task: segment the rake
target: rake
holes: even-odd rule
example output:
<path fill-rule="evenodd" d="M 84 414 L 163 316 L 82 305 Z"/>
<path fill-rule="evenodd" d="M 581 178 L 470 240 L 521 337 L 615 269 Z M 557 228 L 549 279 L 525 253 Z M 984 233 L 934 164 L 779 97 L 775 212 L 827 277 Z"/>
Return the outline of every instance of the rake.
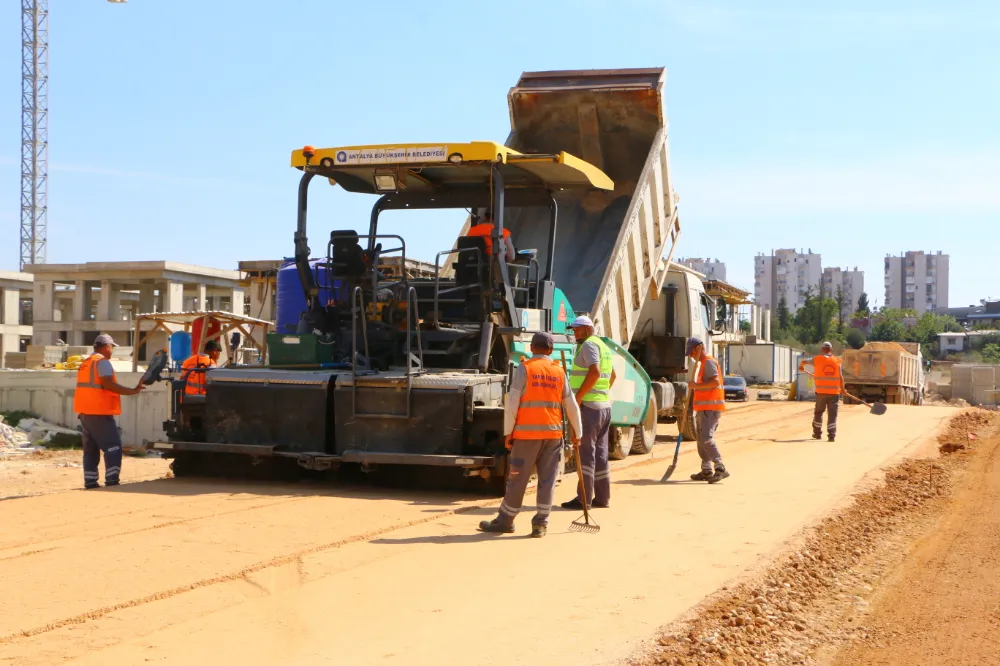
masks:
<path fill-rule="evenodd" d="M 588 502 L 586 495 L 581 462 L 579 444 L 574 444 L 574 454 L 576 457 L 576 463 L 578 479 L 579 496 L 583 505 L 583 515 L 571 523 L 568 530 L 572 532 L 581 532 L 595 534 L 599 532 L 601 528 L 596 522 L 593 522 L 590 516 Z"/>

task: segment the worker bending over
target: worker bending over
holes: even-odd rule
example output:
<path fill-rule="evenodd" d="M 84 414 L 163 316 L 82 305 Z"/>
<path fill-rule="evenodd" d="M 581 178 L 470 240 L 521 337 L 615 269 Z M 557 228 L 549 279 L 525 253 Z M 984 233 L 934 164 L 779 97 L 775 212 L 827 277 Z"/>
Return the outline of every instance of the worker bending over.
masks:
<path fill-rule="evenodd" d="M 118 486 L 122 460 L 122 443 L 114 416 L 121 414 L 120 395 L 138 395 L 145 387 L 141 380 L 137 386 L 130 388 L 119 385 L 110 359 L 114 348 L 118 346 L 110 335 L 102 334 L 97 336 L 94 343 L 94 353 L 84 361 L 78 369 L 76 387 L 74 395 L 74 410 L 78 415 L 82 428 L 84 488 L 90 489 L 99 487 L 99 465 L 102 451 L 104 453 L 105 475 L 105 486 Z"/>
<path fill-rule="evenodd" d="M 560 462 L 563 428 L 563 409 L 572 430 L 571 438 L 575 445 L 579 441 L 582 430 L 580 411 L 567 382 L 564 368 L 552 360 L 553 338 L 547 332 L 534 333 L 531 343 L 532 357 L 515 368 L 505 406 L 504 430 L 510 465 L 504 498 L 495 520 L 480 522 L 479 530 L 493 533 L 513 533 L 513 521 L 521 508 L 523 498 L 533 467 L 537 466 L 538 478 L 536 513 L 532 520 L 531 537 L 541 537 L 546 534 Z"/>
<path fill-rule="evenodd" d="M 718 362 L 706 353 L 703 342 L 697 338 L 690 338 L 687 343 L 687 355 L 700 365 L 695 381 L 691 386 L 699 456 L 701 460 L 701 472 L 691 475 L 691 480 L 704 481 L 714 484 L 730 476 L 722 460 L 721 453 L 714 438 L 715 433 L 725 409 L 725 397 L 723 385 L 723 378 Z"/>
<path fill-rule="evenodd" d="M 216 340 L 210 340 L 204 344 L 204 353 L 192 355 L 182 363 L 182 373 L 181 378 L 185 382 L 184 395 L 205 395 L 207 382 L 205 377 L 207 369 L 217 367 L 217 362 L 222 350 L 220 342 Z"/>
<path fill-rule="evenodd" d="M 583 475 L 585 498 L 579 496 L 561 505 L 565 509 L 582 510 L 584 498 L 590 507 L 608 508 L 610 500 L 610 472 L 608 452 L 611 413 L 610 390 L 616 379 L 612 362 L 612 352 L 601 338 L 596 336 L 593 322 L 588 316 L 579 316 L 571 324 L 579 349 L 574 359 L 570 375 L 570 382 L 580 408 L 583 428 L 577 463 Z"/>
<path fill-rule="evenodd" d="M 818 440 L 822 438 L 823 416 L 827 411 L 827 433 L 829 442 L 835 441 L 839 408 L 840 396 L 846 389 L 844 383 L 840 358 L 833 356 L 832 344 L 828 342 L 823 342 L 821 355 L 814 356 L 812 360 L 816 399 L 812 426 L 813 430 L 812 438 Z M 799 363 L 799 371 L 803 371 L 808 361 L 804 360 Z"/>
<path fill-rule="evenodd" d="M 466 235 L 469 237 L 482 237 L 484 240 L 488 257 L 492 257 L 492 247 L 494 228 L 492 213 L 485 213 L 482 222 L 471 227 Z M 505 250 L 505 261 L 509 263 L 514 261 L 515 257 L 515 250 L 511 238 L 511 232 L 507 229 L 503 227 L 502 232 Z"/>

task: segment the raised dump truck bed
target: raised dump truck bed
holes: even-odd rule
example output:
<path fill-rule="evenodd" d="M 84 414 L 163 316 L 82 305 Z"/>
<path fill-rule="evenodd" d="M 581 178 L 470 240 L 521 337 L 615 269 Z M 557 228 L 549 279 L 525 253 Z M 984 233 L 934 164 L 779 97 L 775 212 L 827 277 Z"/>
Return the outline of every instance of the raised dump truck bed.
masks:
<path fill-rule="evenodd" d="M 849 393 L 866 400 L 878 400 L 892 404 L 917 404 L 921 403 L 923 376 L 919 346 L 905 343 L 889 343 L 869 342 L 861 350 L 845 350 L 842 359 L 842 369 L 846 388 Z"/>
<path fill-rule="evenodd" d="M 542 274 L 550 274 L 577 311 L 592 314 L 598 333 L 628 347 L 636 330 L 645 300 L 659 297 L 681 230 L 670 176 L 667 131 L 662 99 L 665 71 L 662 67 L 645 69 L 527 72 L 507 94 L 512 130 L 505 145 L 524 153 L 566 152 L 579 156 L 604 171 L 616 184 L 612 192 L 557 192 L 558 216 L 554 265 L 551 272 L 541 252 L 538 258 Z M 548 211 L 540 208 L 511 209 L 504 221 L 519 248 L 548 248 Z M 468 219 L 461 235 L 470 228 Z"/>

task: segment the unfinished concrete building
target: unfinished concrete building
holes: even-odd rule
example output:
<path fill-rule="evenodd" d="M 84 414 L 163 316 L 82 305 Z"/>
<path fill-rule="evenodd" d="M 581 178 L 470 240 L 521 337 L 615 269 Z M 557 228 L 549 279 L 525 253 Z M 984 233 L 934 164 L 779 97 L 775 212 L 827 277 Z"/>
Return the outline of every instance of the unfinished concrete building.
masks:
<path fill-rule="evenodd" d="M 25 351 L 31 339 L 32 331 L 32 299 L 33 295 L 32 274 L 0 271 L 0 367 L 6 367 L 5 359 L 8 353 Z"/>
<path fill-rule="evenodd" d="M 144 313 L 218 310 L 244 314 L 244 292 L 238 272 L 163 261 L 68 264 L 43 264 L 27 266 L 24 270 L 34 275 L 33 320 L 33 345 L 52 345 L 61 341 L 69 345 L 91 345 L 98 334 L 109 333 L 124 347 L 132 346 L 133 322 L 136 315 Z M 156 340 L 153 348 L 165 347 L 165 340 Z M 144 350 L 140 350 L 139 361 L 145 360 Z"/>

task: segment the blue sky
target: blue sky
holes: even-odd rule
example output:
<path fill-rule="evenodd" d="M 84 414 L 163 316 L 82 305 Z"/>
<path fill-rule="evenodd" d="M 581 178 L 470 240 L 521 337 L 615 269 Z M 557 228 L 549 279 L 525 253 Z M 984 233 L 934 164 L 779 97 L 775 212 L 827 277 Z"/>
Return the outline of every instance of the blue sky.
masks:
<path fill-rule="evenodd" d="M 883 301 L 882 257 L 907 250 L 941 250 L 951 255 L 951 305 L 965 305 L 1000 293 L 995 264 L 1000 230 L 1000 3 L 990 2 L 783 2 L 633 0 L 376 2 L 205 0 L 133 0 L 121 5 L 98 0 L 51 0 L 49 262 L 163 259 L 233 269 L 238 261 L 291 255 L 297 173 L 286 165 L 292 147 L 370 143 L 505 140 L 509 126 L 505 94 L 523 70 L 666 66 L 672 164 L 684 230 L 679 255 L 718 257 L 727 263 L 730 281 L 753 289 L 753 254 L 780 247 L 813 248 L 827 265 L 856 266 L 865 271 L 866 288 L 877 305 Z M 17 270 L 19 225 L 20 15 L 10 2 L 0 17 L 0 90 L 0 195 L 0 268 Z M 331 228 L 365 228 L 372 199 L 331 189 L 313 197 L 311 234 L 318 238 Z M 393 217 L 391 227 L 409 238 L 410 254 L 427 259 L 452 243 L 459 221 L 452 215 L 423 217 L 418 226 Z"/>

